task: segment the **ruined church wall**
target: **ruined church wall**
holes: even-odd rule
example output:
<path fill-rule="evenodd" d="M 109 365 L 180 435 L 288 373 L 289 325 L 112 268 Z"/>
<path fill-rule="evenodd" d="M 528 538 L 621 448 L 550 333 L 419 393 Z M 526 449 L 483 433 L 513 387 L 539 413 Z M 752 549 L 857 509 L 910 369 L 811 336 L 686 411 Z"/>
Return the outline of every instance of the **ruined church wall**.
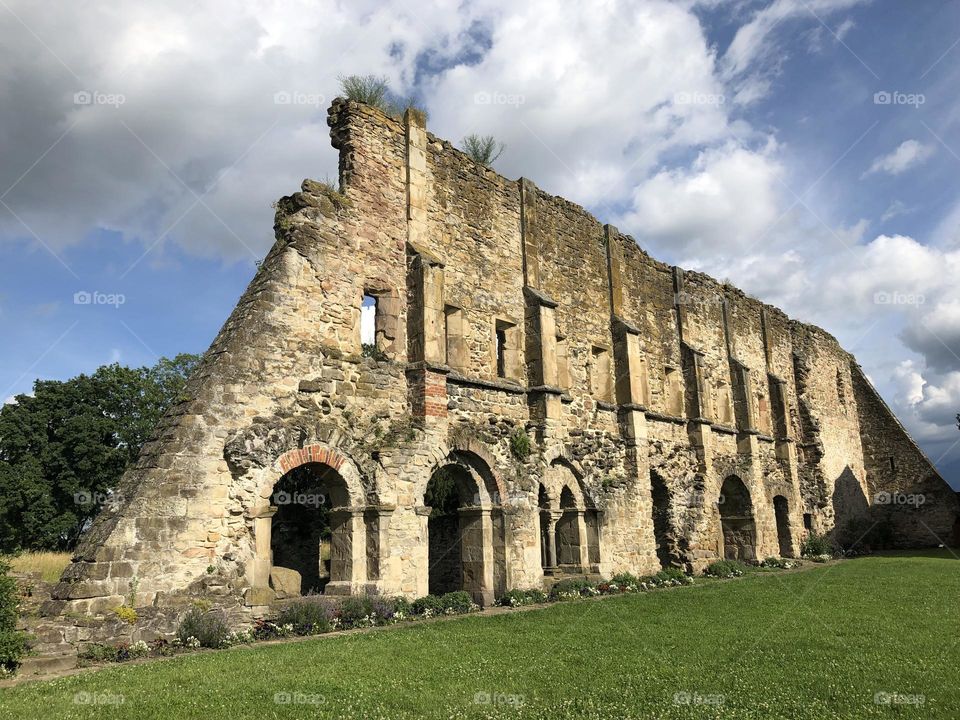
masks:
<path fill-rule="evenodd" d="M 850 365 L 851 356 L 841 348 L 834 338 L 821 329 L 795 322 L 792 331 L 796 358 L 795 374 L 798 398 L 798 416 L 800 427 L 801 486 L 808 512 L 813 512 L 814 530 L 826 531 L 846 524 L 866 514 L 869 506 L 858 415 L 852 388 Z"/>
<path fill-rule="evenodd" d="M 349 181 L 345 209 L 336 206 L 342 199 L 316 183 L 305 183 L 303 192 L 279 201 L 276 242 L 186 387 L 186 399 L 168 413 L 132 470 L 124 476 L 119 492 L 123 502 L 101 514 L 78 550 L 78 560 L 67 571 L 56 595 L 76 610 L 100 611 L 123 603 L 136 579 L 139 604 L 151 604 L 160 592 L 184 589 L 215 574 L 240 587 L 248 580 L 253 553 L 249 509 L 265 502 L 263 478 L 277 472 L 276 457 L 315 433 L 318 424 L 351 428 L 350 415 L 404 416 L 406 385 L 402 371 L 360 356 L 359 305 L 365 287 L 379 287 L 392 277 L 403 277 L 405 221 L 402 200 L 406 192 L 399 171 L 403 166 L 403 147 L 378 116 L 370 114 L 363 138 L 377 164 L 357 161 L 353 137 L 334 137 L 342 145 L 341 167 Z M 232 441 L 242 449 L 233 456 L 244 467 L 230 467 L 224 449 Z M 310 422 L 297 423 L 298 414 L 310 415 Z M 396 312 L 403 323 L 402 293 Z M 369 424 L 353 422 L 354 427 L 369 430 Z"/>
<path fill-rule="evenodd" d="M 433 136 L 360 104 L 336 101 L 330 111 L 331 136 L 340 153 L 341 192 L 310 181 L 277 204 L 277 241 L 187 386 L 186 398 L 166 416 L 121 486 L 122 504 L 97 518 L 57 594 L 75 610 L 99 611 L 121 604 L 137 577 L 140 604 L 198 585 L 233 592 L 250 586 L 258 557 L 254 529 L 284 468 L 283 453 L 314 443 L 336 450 L 349 481 L 349 504 L 367 525 L 362 577 L 384 592 L 425 595 L 428 564 L 424 493 L 432 473 L 455 450 L 481 457 L 504 504 L 505 588 L 541 584 L 538 485 L 560 475 L 575 477 L 602 517 L 600 573 L 656 571 L 652 523 L 651 472 L 663 477 L 671 489 L 671 519 L 688 566 L 700 569 L 723 551 L 718 510 L 724 477 L 737 474 L 752 492 L 758 557 L 779 554 L 773 496 L 788 497 L 793 548 L 803 537 L 803 513 L 811 513 L 814 530 L 830 530 L 837 521 L 863 513 L 869 488 L 911 487 L 914 475 L 929 479 L 930 492 L 946 498 L 942 481 L 932 476 L 875 401 L 835 339 L 700 273 L 682 272 L 649 257 L 632 239 L 600 223 L 582 208 L 541 191 L 528 181 L 510 182 Z M 442 269 L 442 303 L 463 313 L 463 353 L 455 363 L 436 362 L 416 362 L 418 288 L 410 278 L 425 265 Z M 551 306 L 567 358 L 558 388 L 536 388 L 530 320 L 534 304 Z M 377 358 L 362 356 L 359 311 L 365 292 L 378 297 Z M 506 379 L 497 374 L 497 322 L 510 329 L 512 359 Z M 907 458 L 895 475 L 884 477 L 881 452 L 890 435 Z M 626 366 L 645 381 L 638 399 L 618 400 Z M 529 459 L 511 453 L 511 436 L 522 429 L 534 440 Z M 954 499 L 935 509 L 935 527 L 946 528 Z M 903 533 L 919 544 L 926 507 Z M 782 386 L 785 422 L 779 424 L 773 401 L 773 385 Z M 733 392 L 739 366 L 751 370 L 741 398 Z M 624 350 L 623 326 L 640 348 L 632 355 Z M 429 412 L 418 412 L 417 395 L 432 402 Z"/>
<path fill-rule="evenodd" d="M 928 547 L 932 545 L 949 545 L 956 542 L 958 518 L 957 494 L 944 482 L 933 465 L 908 434 L 859 366 L 852 363 L 853 388 L 861 426 L 867 482 L 874 521 L 887 521 L 891 526 L 893 543 L 901 547 Z"/>

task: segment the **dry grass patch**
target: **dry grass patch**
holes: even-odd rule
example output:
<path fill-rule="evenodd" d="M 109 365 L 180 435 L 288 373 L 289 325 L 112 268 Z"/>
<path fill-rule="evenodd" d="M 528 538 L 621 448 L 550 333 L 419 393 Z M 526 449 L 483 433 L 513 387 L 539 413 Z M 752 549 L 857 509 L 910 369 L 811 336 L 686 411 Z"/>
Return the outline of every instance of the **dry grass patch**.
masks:
<path fill-rule="evenodd" d="M 27 552 L 18 555 L 5 558 L 14 572 L 40 573 L 43 581 L 56 584 L 64 570 L 70 562 L 71 554 L 66 552 Z"/>

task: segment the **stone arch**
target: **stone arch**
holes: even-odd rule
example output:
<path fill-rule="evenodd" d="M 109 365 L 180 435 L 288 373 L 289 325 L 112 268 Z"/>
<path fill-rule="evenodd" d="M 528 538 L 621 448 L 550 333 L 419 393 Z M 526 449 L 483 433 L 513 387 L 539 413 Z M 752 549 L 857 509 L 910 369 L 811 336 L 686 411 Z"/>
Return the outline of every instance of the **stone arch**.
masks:
<path fill-rule="evenodd" d="M 343 478 L 347 492 L 346 505 L 359 506 L 364 504 L 366 496 L 361 475 L 354 461 L 341 451 L 326 444 L 314 443 L 287 451 L 280 455 L 265 476 L 260 488 L 260 499 L 268 500 L 279 478 L 297 467 L 313 463 L 329 466 Z"/>
<path fill-rule="evenodd" d="M 493 468 L 482 455 L 495 459 L 488 451 L 474 442 L 461 442 L 433 464 L 422 486 L 424 498 L 421 533 L 426 542 L 427 570 L 427 586 L 430 592 L 445 592 L 462 589 L 470 593 L 474 601 L 482 605 L 489 605 L 506 591 L 506 525 L 502 507 L 503 486 Z M 430 502 L 443 502 L 443 507 L 431 507 Z"/>
<path fill-rule="evenodd" d="M 501 505 L 506 503 L 508 497 L 505 485 L 498 469 L 499 463 L 498 459 L 485 442 L 478 438 L 472 433 L 461 430 L 453 434 L 450 442 L 438 445 L 430 453 L 430 470 L 415 489 L 417 496 L 423 495 L 431 476 L 440 468 L 449 463 L 451 457 L 465 463 L 482 474 L 483 484 L 492 501 L 499 500 L 494 504 Z"/>
<path fill-rule="evenodd" d="M 542 487 L 549 502 L 549 523 L 545 532 L 541 535 L 544 546 L 543 554 L 547 555 L 548 561 L 545 567 L 549 574 L 561 573 L 574 574 L 598 571 L 600 562 L 600 514 L 585 488 L 582 469 L 567 458 L 557 454 L 547 467 L 543 477 Z M 541 512 L 541 517 L 546 520 L 547 516 Z"/>
<path fill-rule="evenodd" d="M 729 475 L 722 484 L 717 503 L 721 527 L 723 555 L 726 559 L 749 561 L 756 559 L 756 525 L 754 519 L 752 498 L 749 490 L 739 475 Z"/>
<path fill-rule="evenodd" d="M 285 505 L 289 501 L 275 490 L 280 487 L 282 493 L 291 494 L 282 487 L 286 480 L 296 475 L 315 474 L 318 483 L 325 485 L 325 516 L 329 524 L 330 563 L 329 578 L 322 589 L 325 594 L 350 594 L 362 590 L 367 580 L 367 541 L 364 517 L 365 495 L 361 476 L 355 463 L 339 450 L 320 443 L 316 443 L 289 450 L 278 456 L 272 465 L 261 473 L 254 505 L 246 511 L 252 522 L 254 557 L 250 580 L 253 592 L 247 602 L 254 605 L 267 604 L 282 585 L 284 594 L 291 594 L 298 584 L 301 590 L 308 591 L 295 576 L 301 573 L 290 567 L 294 574 L 281 572 L 274 567 L 275 540 L 273 531 L 274 519 L 281 508 L 278 501 Z M 298 502 L 297 497 L 290 497 L 290 504 Z"/>

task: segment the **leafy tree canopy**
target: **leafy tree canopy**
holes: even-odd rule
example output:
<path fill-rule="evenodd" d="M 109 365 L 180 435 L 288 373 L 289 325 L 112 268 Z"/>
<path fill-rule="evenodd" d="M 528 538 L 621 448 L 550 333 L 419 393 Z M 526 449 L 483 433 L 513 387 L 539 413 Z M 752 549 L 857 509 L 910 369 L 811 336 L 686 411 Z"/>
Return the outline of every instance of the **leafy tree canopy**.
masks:
<path fill-rule="evenodd" d="M 81 532 L 109 499 L 126 467 L 134 462 L 165 411 L 180 398 L 187 378 L 200 359 L 197 355 L 181 354 L 172 359 L 162 358 L 154 367 L 130 368 L 114 364 L 102 366 L 91 375 L 81 375 L 66 381 L 36 380 L 32 395 L 21 395 L 0 410 L 0 551 L 71 549 Z"/>

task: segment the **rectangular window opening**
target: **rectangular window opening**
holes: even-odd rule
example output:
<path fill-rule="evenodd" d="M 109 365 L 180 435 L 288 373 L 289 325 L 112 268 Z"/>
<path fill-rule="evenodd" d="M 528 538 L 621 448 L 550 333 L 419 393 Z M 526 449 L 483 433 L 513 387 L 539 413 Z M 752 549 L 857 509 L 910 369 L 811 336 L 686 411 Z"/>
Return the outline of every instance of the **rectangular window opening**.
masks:
<path fill-rule="evenodd" d="M 612 368 L 611 357 L 609 349 L 599 347 L 592 347 L 591 377 L 591 389 L 595 398 L 603 402 L 613 402 Z"/>
<path fill-rule="evenodd" d="M 499 327 L 496 330 L 496 368 L 497 376 L 505 379 L 506 375 L 505 349 L 506 345 L 506 329 Z"/>
<path fill-rule="evenodd" d="M 361 307 L 360 330 L 361 344 L 365 352 L 376 349 L 377 343 L 377 312 L 378 298 L 369 292 L 365 292 L 362 299 Z"/>

